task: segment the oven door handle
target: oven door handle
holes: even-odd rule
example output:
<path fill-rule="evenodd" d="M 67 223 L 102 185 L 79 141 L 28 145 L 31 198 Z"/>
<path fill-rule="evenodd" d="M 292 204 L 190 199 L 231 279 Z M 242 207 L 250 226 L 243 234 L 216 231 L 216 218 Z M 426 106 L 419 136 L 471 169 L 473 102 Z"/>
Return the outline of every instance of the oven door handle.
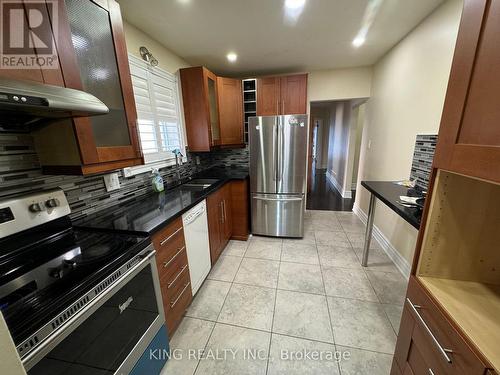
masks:
<path fill-rule="evenodd" d="M 60 325 L 35 348 L 21 359 L 26 371 L 28 371 L 42 358 L 70 334 L 93 313 L 105 303 L 110 298 L 115 294 L 109 294 L 118 290 L 122 287 L 134 277 L 150 263 L 155 276 L 155 269 L 156 265 L 154 261 L 154 256 L 156 252 L 150 244 L 151 250 L 143 252 L 139 257 L 140 261 L 134 265 L 113 282 L 106 288 L 104 292 L 99 294 L 91 299 L 86 306 L 85 306 L 73 316 Z M 47 323 L 46 326 L 51 324 L 57 318 L 65 312 L 62 312 Z M 32 335 L 18 346 L 22 345 L 34 335 Z M 37 335 L 45 326 L 33 334 Z M 92 293 L 97 288 L 94 288 L 86 294 Z M 121 267 L 125 267 L 126 263 Z"/>

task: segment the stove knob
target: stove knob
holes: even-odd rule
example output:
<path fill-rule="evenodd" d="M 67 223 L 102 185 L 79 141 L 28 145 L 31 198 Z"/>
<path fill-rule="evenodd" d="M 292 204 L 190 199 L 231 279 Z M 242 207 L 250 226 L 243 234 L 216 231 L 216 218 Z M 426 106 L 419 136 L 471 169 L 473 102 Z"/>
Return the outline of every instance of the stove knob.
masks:
<path fill-rule="evenodd" d="M 77 264 L 74 260 L 70 259 L 64 259 L 63 261 L 63 265 L 67 267 L 72 269 L 76 268 Z"/>
<path fill-rule="evenodd" d="M 45 210 L 46 209 L 44 204 L 42 203 L 44 202 L 37 202 L 39 203 L 34 203 L 29 206 L 29 210 L 34 213 L 37 213 Z"/>
<path fill-rule="evenodd" d="M 62 278 L 64 274 L 62 269 L 56 268 L 50 271 L 50 276 L 56 279 L 60 279 Z"/>
<path fill-rule="evenodd" d="M 54 198 L 50 199 L 45 202 L 45 206 L 48 208 L 54 208 L 59 206 L 60 204 L 59 200 L 57 198 Z"/>

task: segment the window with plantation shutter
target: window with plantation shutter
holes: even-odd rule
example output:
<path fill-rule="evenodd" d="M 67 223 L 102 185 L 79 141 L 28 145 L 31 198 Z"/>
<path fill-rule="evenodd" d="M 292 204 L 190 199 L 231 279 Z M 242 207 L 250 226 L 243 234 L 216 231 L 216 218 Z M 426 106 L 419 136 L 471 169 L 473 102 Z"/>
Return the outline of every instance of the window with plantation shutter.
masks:
<path fill-rule="evenodd" d="M 153 67 L 134 56 L 129 56 L 131 75 L 137 112 L 139 134 L 145 162 L 150 163 L 174 158 L 173 150 L 177 148 L 185 155 L 185 148 L 181 120 L 181 114 L 179 101 L 177 77 L 157 67 Z"/>

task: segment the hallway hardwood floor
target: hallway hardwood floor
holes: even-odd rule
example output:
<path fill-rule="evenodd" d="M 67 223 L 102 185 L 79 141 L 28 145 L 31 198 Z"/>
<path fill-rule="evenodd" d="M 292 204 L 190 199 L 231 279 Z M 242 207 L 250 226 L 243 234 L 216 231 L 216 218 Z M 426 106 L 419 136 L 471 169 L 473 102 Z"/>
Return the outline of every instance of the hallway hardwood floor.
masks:
<path fill-rule="evenodd" d="M 311 189 L 307 195 L 307 209 L 312 210 L 320 210 L 343 211 L 351 211 L 353 206 L 355 195 L 355 191 L 353 191 L 353 196 L 351 199 L 347 198 L 343 198 L 327 179 L 325 170 L 317 170 L 313 169 L 314 174 Z"/>

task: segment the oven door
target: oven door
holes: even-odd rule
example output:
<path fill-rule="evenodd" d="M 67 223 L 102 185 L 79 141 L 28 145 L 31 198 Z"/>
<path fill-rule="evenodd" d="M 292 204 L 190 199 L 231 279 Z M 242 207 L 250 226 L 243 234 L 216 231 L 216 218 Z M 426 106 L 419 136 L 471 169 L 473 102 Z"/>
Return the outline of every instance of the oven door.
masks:
<path fill-rule="evenodd" d="M 129 373 L 160 329 L 164 324 L 164 316 L 153 249 L 138 263 L 123 275 L 85 309 L 57 331 L 35 352 L 22 360 L 29 375 L 36 374 L 66 375 L 75 374 L 125 374 Z"/>

